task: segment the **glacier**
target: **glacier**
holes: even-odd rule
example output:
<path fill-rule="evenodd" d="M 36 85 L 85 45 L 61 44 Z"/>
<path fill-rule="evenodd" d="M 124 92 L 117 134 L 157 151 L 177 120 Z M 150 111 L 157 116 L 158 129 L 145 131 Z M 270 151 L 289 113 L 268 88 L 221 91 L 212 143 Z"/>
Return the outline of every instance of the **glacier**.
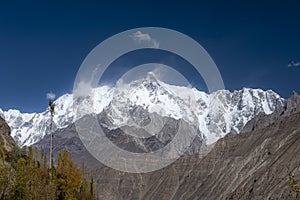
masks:
<path fill-rule="evenodd" d="M 156 113 L 159 115 L 169 117 L 176 119 L 182 119 L 192 125 L 199 127 L 201 136 L 205 137 L 207 144 L 211 144 L 230 133 L 239 133 L 246 123 L 259 113 L 262 112 L 269 114 L 285 104 L 285 100 L 272 90 L 265 91 L 260 89 L 244 88 L 240 90 L 236 90 L 232 92 L 228 90 L 221 90 L 208 94 L 202 91 L 192 88 L 181 86 L 170 85 L 158 80 L 153 74 L 148 74 L 145 78 L 123 85 L 114 87 L 106 86 L 100 86 L 93 89 L 89 101 L 92 101 L 93 110 L 97 115 L 104 111 L 112 123 L 103 125 L 110 129 L 114 129 L 125 125 L 128 123 L 130 116 L 129 112 L 135 107 L 139 106 L 151 113 Z M 31 145 L 37 142 L 49 133 L 50 114 L 48 109 L 40 113 L 22 113 L 18 110 L 12 109 L 5 111 L 0 110 L 0 114 L 7 122 L 11 128 L 11 135 L 17 141 L 20 146 Z M 62 129 L 74 123 L 73 94 L 65 94 L 55 100 L 54 130 Z"/>

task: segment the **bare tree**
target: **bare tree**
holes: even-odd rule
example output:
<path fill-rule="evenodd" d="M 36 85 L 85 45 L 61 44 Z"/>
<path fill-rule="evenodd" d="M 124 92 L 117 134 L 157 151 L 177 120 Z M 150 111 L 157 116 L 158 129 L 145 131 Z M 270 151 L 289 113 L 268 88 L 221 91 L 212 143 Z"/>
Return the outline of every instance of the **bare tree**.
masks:
<path fill-rule="evenodd" d="M 54 100 L 49 100 L 49 107 L 51 116 L 50 123 L 50 165 L 49 163 L 50 169 L 53 168 L 53 123 L 54 111 L 55 105 L 53 101 Z"/>
<path fill-rule="evenodd" d="M 53 169 L 54 166 L 53 161 L 53 123 L 54 111 L 55 107 L 54 100 L 56 95 L 55 94 L 50 92 L 51 93 L 47 93 L 47 96 L 46 94 L 48 101 L 49 99 L 49 110 L 51 115 L 50 118 L 50 153 L 49 160 L 50 158 L 49 166 L 50 170 Z"/>

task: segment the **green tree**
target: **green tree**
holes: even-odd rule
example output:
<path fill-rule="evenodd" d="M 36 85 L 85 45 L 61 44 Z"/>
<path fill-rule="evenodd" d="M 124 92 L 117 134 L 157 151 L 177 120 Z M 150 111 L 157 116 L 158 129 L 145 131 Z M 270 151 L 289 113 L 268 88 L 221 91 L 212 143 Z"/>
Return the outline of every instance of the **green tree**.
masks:
<path fill-rule="evenodd" d="M 24 200 L 31 199 L 31 198 L 28 185 L 30 176 L 28 172 L 26 164 L 26 160 L 24 158 L 20 158 L 17 162 L 13 164 L 13 167 L 15 171 L 15 178 L 10 195 L 9 194 L 9 199 L 20 200 Z"/>
<path fill-rule="evenodd" d="M 81 179 L 81 174 L 74 162 L 72 160 L 68 152 L 64 149 L 60 151 L 58 158 L 58 164 L 56 169 L 57 175 L 57 181 L 59 192 L 58 190 L 59 194 L 58 195 L 60 199 L 75 199 L 76 195 L 76 193 L 80 193 Z"/>
<path fill-rule="evenodd" d="M 15 172 L 13 168 L 10 165 L 6 164 L 4 165 L 0 164 L 0 172 L 1 170 L 0 177 L 0 198 L 1 200 L 6 198 L 11 192 L 13 188 L 12 187 L 12 186 L 14 183 Z"/>

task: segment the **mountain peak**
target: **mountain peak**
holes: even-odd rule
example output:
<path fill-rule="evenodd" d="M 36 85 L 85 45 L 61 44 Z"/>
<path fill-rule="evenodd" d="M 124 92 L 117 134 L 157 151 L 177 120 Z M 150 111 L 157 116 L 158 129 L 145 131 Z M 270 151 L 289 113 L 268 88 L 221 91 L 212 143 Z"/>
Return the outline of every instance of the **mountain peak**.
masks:
<path fill-rule="evenodd" d="M 142 85 L 143 85 L 148 88 L 149 86 L 152 87 L 154 82 L 154 85 L 160 85 L 160 81 L 159 81 L 156 76 L 153 72 L 149 72 L 141 79 L 135 80 L 129 83 L 128 85 L 130 88 L 134 88 L 139 86 Z"/>
<path fill-rule="evenodd" d="M 211 94 L 204 94 L 200 91 L 186 87 L 179 87 L 159 81 L 153 72 L 149 72 L 144 78 L 129 83 L 126 87 L 114 88 L 103 86 L 93 89 L 93 96 L 87 102 L 92 101 L 95 113 L 99 114 L 105 110 L 107 111 L 107 119 L 112 126 L 107 128 L 117 128 L 127 123 L 130 118 L 131 109 L 140 106 L 148 112 L 157 114 L 164 117 L 170 117 L 174 119 L 182 119 L 189 123 L 199 127 L 201 136 L 207 137 L 207 143 L 210 144 L 229 133 L 239 133 L 247 122 L 260 112 L 270 114 L 280 106 L 285 104 L 285 100 L 279 97 L 275 92 L 265 91 L 257 89 L 244 89 L 249 91 L 244 93 L 240 90 L 232 92 L 221 90 Z M 49 133 L 49 122 L 50 118 L 49 111 L 38 113 L 26 114 L 10 110 L 2 112 L 5 118 L 12 129 L 12 136 L 23 145 L 30 145 L 38 141 Z M 73 102 L 73 98 L 71 94 L 67 94 L 55 100 L 56 107 L 53 126 L 55 130 L 67 127 L 74 122 Z"/>
<path fill-rule="evenodd" d="M 298 96 L 298 93 L 295 91 L 294 90 L 292 95 L 294 96 Z"/>
<path fill-rule="evenodd" d="M 293 95 L 287 100 L 287 104 L 286 109 L 290 111 L 291 112 L 298 112 L 300 109 L 300 97 L 297 92 L 293 91 Z"/>
<path fill-rule="evenodd" d="M 152 82 L 158 82 L 158 80 L 156 76 L 153 72 L 148 72 L 145 78 L 147 81 Z"/>
<path fill-rule="evenodd" d="M 154 72 L 150 71 L 148 73 L 147 71 L 147 76 L 145 77 L 150 77 L 157 78 L 154 76 L 156 76 Z"/>

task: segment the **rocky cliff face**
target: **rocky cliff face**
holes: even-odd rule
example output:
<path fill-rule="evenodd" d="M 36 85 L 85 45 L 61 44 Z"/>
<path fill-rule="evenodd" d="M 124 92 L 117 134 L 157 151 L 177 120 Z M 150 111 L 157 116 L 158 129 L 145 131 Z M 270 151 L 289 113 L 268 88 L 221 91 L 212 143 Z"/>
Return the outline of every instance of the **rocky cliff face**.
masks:
<path fill-rule="evenodd" d="M 15 143 L 13 139 L 10 134 L 10 128 L 3 118 L 0 115 L 0 143 L 3 143 L 5 149 L 9 151 L 15 146 Z"/>
<path fill-rule="evenodd" d="M 210 153 L 201 160 L 198 155 L 189 156 L 181 158 L 171 165 L 161 170 L 152 173 L 140 174 L 130 174 L 124 173 L 102 166 L 96 171 L 98 195 L 104 199 L 174 199 L 178 200 L 199 199 L 209 200 L 222 199 L 234 199 L 238 200 L 245 199 L 288 199 L 289 188 L 288 173 L 292 172 L 298 181 L 300 180 L 300 114 L 298 113 L 287 117 L 262 129 L 249 133 L 245 133 L 238 135 L 229 135 L 218 141 Z"/>
<path fill-rule="evenodd" d="M 258 114 L 255 118 L 251 119 L 243 128 L 240 132 L 248 132 L 263 128 L 283 118 L 292 114 L 300 112 L 300 96 L 295 92 L 293 92 L 293 94 L 285 103 L 272 113 L 268 115 L 267 114 L 262 112 Z"/>

